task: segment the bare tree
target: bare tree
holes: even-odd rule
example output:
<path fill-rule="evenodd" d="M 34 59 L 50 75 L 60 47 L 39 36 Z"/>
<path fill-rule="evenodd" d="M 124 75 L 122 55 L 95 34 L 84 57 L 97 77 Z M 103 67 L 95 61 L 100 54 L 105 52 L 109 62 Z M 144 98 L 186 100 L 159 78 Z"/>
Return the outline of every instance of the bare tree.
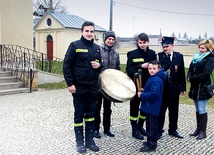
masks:
<path fill-rule="evenodd" d="M 171 37 L 175 37 L 175 33 L 173 32 L 171 36 Z"/>
<path fill-rule="evenodd" d="M 54 12 L 67 13 L 66 11 L 67 7 L 63 5 L 63 1 L 61 0 L 34 0 L 33 3 L 33 12 L 34 10 L 33 15 L 35 16 L 34 21 L 34 23 L 38 23 L 36 22 L 39 21 L 44 14 L 48 11 Z"/>
<path fill-rule="evenodd" d="M 204 37 L 204 39 L 207 39 L 207 32 L 205 32 Z"/>
<path fill-rule="evenodd" d="M 34 0 L 35 2 L 33 4 L 33 10 L 35 11 L 39 10 L 39 11 L 43 10 L 44 12 L 48 10 L 49 9 L 53 9 L 53 11 L 64 13 L 66 12 L 67 7 L 63 5 L 63 1 L 61 0 Z"/>
<path fill-rule="evenodd" d="M 187 33 L 185 31 L 183 38 L 189 39 L 188 38 Z"/>

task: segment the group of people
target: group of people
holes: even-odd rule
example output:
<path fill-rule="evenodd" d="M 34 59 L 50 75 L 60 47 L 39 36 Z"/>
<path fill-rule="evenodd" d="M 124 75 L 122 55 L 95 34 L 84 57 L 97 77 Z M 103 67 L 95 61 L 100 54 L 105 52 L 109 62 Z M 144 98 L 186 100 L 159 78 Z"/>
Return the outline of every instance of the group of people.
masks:
<path fill-rule="evenodd" d="M 190 82 L 190 90 L 188 95 L 194 102 L 196 110 L 196 120 L 197 124 L 196 129 L 190 136 L 196 136 L 196 140 L 206 138 L 207 114 L 206 106 L 208 101 L 212 96 L 207 91 L 205 87 L 211 83 L 210 76 L 214 66 L 214 56 L 212 52 L 214 48 L 211 40 L 202 40 L 198 45 L 199 50 L 194 56 L 188 70 L 187 79 L 185 75 L 184 59 L 182 54 L 173 50 L 174 42 L 174 37 L 162 37 L 162 43 L 163 52 L 157 53 L 148 47 L 149 39 L 148 34 L 142 33 L 136 38 L 137 48 L 127 53 L 126 74 L 136 83 L 134 75 L 140 70 L 142 75 L 140 90 L 136 89 L 136 95 L 130 101 L 130 121 L 132 129 L 132 137 L 142 140 L 147 136 L 147 140 L 140 149 L 140 152 L 154 151 L 157 147 L 157 141 L 162 136 L 165 119 L 166 110 L 168 109 L 169 115 L 169 121 L 168 134 L 178 138 L 184 138 L 177 131 L 178 127 L 179 95 L 185 95 L 186 91 L 186 81 Z M 96 152 L 100 150 L 96 144 L 93 138 L 101 138 L 100 129 L 101 119 L 100 112 L 103 103 L 103 124 L 104 134 L 110 137 L 115 137 L 114 133 L 110 130 L 111 122 L 111 101 L 106 98 L 99 90 L 98 79 L 100 73 L 108 68 L 120 70 L 120 62 L 119 53 L 115 50 L 116 38 L 114 31 L 108 31 L 103 34 L 103 45 L 99 46 L 93 40 L 95 28 L 94 22 L 87 21 L 82 24 L 81 33 L 81 39 L 70 43 L 64 58 L 63 71 L 65 80 L 67 84 L 69 92 L 72 93 L 74 109 L 74 129 L 76 140 L 76 148 L 79 153 L 85 153 L 89 149 Z M 144 128 L 144 121 L 146 125 L 146 131 Z M 84 126 L 85 128 L 85 137 L 84 134 Z"/>

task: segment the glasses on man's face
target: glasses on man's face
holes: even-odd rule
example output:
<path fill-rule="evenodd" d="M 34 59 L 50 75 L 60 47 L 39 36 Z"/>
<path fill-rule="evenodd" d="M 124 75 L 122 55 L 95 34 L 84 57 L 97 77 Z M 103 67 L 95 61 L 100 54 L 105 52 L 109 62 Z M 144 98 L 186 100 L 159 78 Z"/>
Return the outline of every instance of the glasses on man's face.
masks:
<path fill-rule="evenodd" d="M 92 30 L 85 30 L 85 32 L 90 33 L 88 32 L 93 33 L 95 32 Z"/>

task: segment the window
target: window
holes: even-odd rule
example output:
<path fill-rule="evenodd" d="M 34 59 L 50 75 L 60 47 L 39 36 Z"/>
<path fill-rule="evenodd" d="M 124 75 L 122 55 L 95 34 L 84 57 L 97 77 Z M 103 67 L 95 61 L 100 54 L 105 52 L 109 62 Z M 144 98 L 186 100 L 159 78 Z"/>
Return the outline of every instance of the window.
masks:
<path fill-rule="evenodd" d="M 51 26 L 52 22 L 52 21 L 49 17 L 47 20 L 47 25 L 50 26 Z"/>

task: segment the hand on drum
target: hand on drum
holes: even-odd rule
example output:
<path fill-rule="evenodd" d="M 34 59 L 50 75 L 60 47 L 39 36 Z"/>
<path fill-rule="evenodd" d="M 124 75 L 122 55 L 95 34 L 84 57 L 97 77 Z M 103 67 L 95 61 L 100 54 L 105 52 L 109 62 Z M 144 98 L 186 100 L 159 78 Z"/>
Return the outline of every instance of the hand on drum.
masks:
<path fill-rule="evenodd" d="M 100 67 L 100 63 L 96 62 L 97 61 L 92 61 L 90 62 L 92 66 L 92 68 L 96 69 Z"/>
<path fill-rule="evenodd" d="M 76 93 L 76 89 L 74 85 L 73 85 L 69 87 L 68 88 L 70 93 Z"/>
<path fill-rule="evenodd" d="M 142 66 L 140 67 L 144 68 L 148 68 L 148 64 L 150 63 L 147 62 L 140 65 Z"/>

